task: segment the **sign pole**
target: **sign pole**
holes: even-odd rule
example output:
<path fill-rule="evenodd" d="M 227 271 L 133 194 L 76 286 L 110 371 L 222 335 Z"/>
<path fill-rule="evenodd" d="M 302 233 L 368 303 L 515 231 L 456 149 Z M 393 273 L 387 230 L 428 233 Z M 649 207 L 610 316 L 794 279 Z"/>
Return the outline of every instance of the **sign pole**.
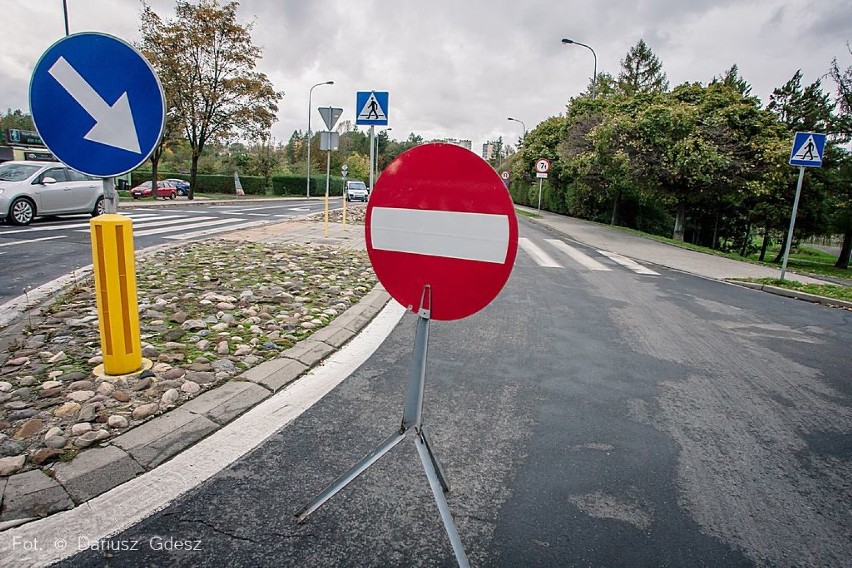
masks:
<path fill-rule="evenodd" d="M 348 166 L 344 164 L 342 168 L 342 175 L 344 184 L 343 188 L 342 197 L 342 218 L 343 228 L 346 229 L 346 209 L 347 197 L 346 180 L 348 173 Z"/>
<path fill-rule="evenodd" d="M 117 214 L 117 207 L 118 197 L 115 188 L 114 179 L 106 177 L 102 179 L 104 197 L 105 213 L 108 214 Z"/>
<path fill-rule="evenodd" d="M 792 238 L 793 238 L 794 227 L 797 213 L 797 209 L 801 192 L 805 170 L 805 166 L 800 166 L 796 192 L 793 205 L 790 224 L 787 236 L 780 275 L 780 280 L 784 280 Z"/>
<path fill-rule="evenodd" d="M 369 188 L 371 192 L 374 188 L 374 181 L 373 172 L 375 156 L 374 153 L 374 144 L 375 126 L 371 124 L 370 129 L 370 157 Z"/>
<path fill-rule="evenodd" d="M 327 167 L 326 176 L 325 199 L 325 220 L 324 235 L 327 239 L 328 235 L 329 213 L 329 195 L 330 173 L 330 154 L 331 150 L 329 149 L 327 152 Z"/>
<path fill-rule="evenodd" d="M 539 182 L 538 203 L 538 214 L 542 213 L 541 212 L 541 207 L 542 187 L 542 183 L 543 179 L 539 178 Z"/>

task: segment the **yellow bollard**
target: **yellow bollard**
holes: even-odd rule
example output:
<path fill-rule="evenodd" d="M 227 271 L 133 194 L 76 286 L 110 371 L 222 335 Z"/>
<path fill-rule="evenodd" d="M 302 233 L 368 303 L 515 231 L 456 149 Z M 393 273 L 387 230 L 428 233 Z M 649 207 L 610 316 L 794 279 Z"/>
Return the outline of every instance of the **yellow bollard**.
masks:
<path fill-rule="evenodd" d="M 104 214 L 90 221 L 96 295 L 102 352 L 104 361 L 104 372 L 108 375 L 122 375 L 142 370 L 140 327 L 138 310 L 132 223 L 129 218 L 116 214 Z"/>

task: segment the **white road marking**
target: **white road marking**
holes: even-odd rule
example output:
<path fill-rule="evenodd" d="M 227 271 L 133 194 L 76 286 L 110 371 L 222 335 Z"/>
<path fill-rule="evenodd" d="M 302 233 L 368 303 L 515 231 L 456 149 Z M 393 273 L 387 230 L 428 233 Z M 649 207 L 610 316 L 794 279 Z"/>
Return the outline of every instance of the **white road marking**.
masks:
<path fill-rule="evenodd" d="M 540 248 L 527 238 L 519 238 L 518 243 L 521 248 L 539 265 L 545 267 L 553 267 L 562 268 L 562 266 Z"/>
<path fill-rule="evenodd" d="M 35 232 L 46 231 L 50 231 L 71 230 L 84 228 L 88 229 L 91 223 L 87 221 L 82 223 L 62 224 L 52 224 L 44 226 L 29 227 L 22 229 L 15 229 L 7 231 L 3 231 L 0 234 L 15 234 Z M 145 217 L 156 217 L 156 215 L 145 215 Z M 140 218 L 140 216 L 133 216 L 132 219 Z"/>
<path fill-rule="evenodd" d="M 503 215 L 446 211 L 374 207 L 371 216 L 371 240 L 373 249 L 494 263 L 504 263 L 508 252 L 509 234 L 509 216 Z"/>
<path fill-rule="evenodd" d="M 162 509 L 185 493 L 204 482 L 262 443 L 299 416 L 339 384 L 367 360 L 389 335 L 405 313 L 405 309 L 392 300 L 368 326 L 349 343 L 301 378 L 221 429 L 162 465 L 74 508 L 0 533 L 0 556 L 6 558 L 5 566 L 41 566 L 57 562 L 78 552 L 77 542 L 95 543 L 120 532 Z M 26 550 L 19 546 L 19 542 L 39 542 L 45 545 Z M 61 541 L 68 543 L 67 548 L 61 549 L 52 544 Z"/>
<path fill-rule="evenodd" d="M 26 240 L 15 241 L 7 243 L 0 244 L 0 247 L 6 247 L 16 245 L 27 244 L 41 241 L 45 241 L 58 239 L 65 238 L 65 234 L 60 236 L 56 236 L 44 237 Z"/>
<path fill-rule="evenodd" d="M 659 275 L 659 273 L 645 267 L 628 258 L 612 252 L 602 250 L 598 250 L 597 252 L 609 258 L 615 262 L 633 271 L 638 274 L 647 275 Z"/>
<path fill-rule="evenodd" d="M 581 252 L 575 248 L 558 239 L 546 239 L 550 244 L 564 253 L 581 265 L 590 270 L 597 271 L 611 271 L 611 269 L 589 256 Z"/>
<path fill-rule="evenodd" d="M 195 218 L 190 221 L 183 217 L 172 217 L 165 219 L 161 217 L 159 217 L 152 219 L 147 219 L 142 222 L 137 223 L 135 218 L 133 223 L 134 235 L 141 235 L 145 234 L 144 231 L 137 230 L 149 227 L 162 227 L 172 225 L 179 225 L 190 226 L 198 221 L 201 221 L 216 218 L 214 217 L 205 217 Z M 167 231 L 176 230 L 179 228 L 172 228 Z M 80 232 L 90 232 L 87 230 L 81 230 Z M 231 222 L 231 220 L 226 220 L 227 222 Z"/>
<path fill-rule="evenodd" d="M 181 234 L 182 235 L 172 235 L 164 237 L 165 239 L 180 240 L 186 240 L 213 234 L 233 231 L 267 224 L 267 221 L 256 221 L 232 225 L 224 227 Z"/>
<path fill-rule="evenodd" d="M 145 236 L 177 231 L 186 231 L 199 228 L 234 223 L 234 219 L 219 219 L 210 221 L 186 223 L 185 220 L 179 220 L 172 222 L 168 222 L 160 223 L 160 225 L 167 225 L 181 222 L 182 226 L 169 227 L 169 226 L 142 230 L 138 231 L 134 229 L 134 236 Z"/>

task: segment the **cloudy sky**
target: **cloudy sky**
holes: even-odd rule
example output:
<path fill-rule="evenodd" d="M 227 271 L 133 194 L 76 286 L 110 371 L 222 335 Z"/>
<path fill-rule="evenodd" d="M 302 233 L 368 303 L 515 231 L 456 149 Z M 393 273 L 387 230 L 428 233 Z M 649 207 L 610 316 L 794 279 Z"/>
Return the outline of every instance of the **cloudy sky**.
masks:
<path fill-rule="evenodd" d="M 844 69 L 852 64 L 847 45 L 852 39 L 852 12 L 848 0 L 396 0 L 242 0 L 238 13 L 244 23 L 254 22 L 253 40 L 265 53 L 260 68 L 284 95 L 272 135 L 285 142 L 295 129 L 307 129 L 309 92 L 313 84 L 333 79 L 335 85 L 317 87 L 313 92 L 312 129 L 322 124 L 315 108 L 328 105 L 344 107 L 343 119 L 354 120 L 356 91 L 389 91 L 390 137 L 404 140 L 413 131 L 427 139 L 446 137 L 472 140 L 474 151 L 485 141 L 502 135 L 507 142 L 515 143 L 523 130 L 520 124 L 506 120 L 511 116 L 522 120 L 530 131 L 541 121 L 562 112 L 568 99 L 583 91 L 593 73 L 593 54 L 584 47 L 561 45 L 563 36 L 588 44 L 596 51 L 598 70 L 617 74 L 625 53 L 642 37 L 661 60 L 672 86 L 684 82 L 707 82 L 736 63 L 763 102 L 801 67 L 807 84 L 825 75 L 834 56 Z M 0 107 L 29 111 L 27 91 L 30 74 L 40 55 L 64 34 L 62 0 L 1 0 L 4 34 L 0 58 Z M 107 32 L 131 42 L 138 40 L 139 0 L 67 0 L 71 33 L 89 31 Z M 149 0 L 156 12 L 166 19 L 174 14 L 174 0 Z M 833 83 L 826 77 L 822 85 L 833 93 Z"/>

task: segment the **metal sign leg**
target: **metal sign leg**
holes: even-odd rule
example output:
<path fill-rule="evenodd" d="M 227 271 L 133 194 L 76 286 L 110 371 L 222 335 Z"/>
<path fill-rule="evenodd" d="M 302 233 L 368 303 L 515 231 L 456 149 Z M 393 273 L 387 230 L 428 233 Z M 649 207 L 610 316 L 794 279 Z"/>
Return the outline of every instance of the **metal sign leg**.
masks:
<path fill-rule="evenodd" d="M 375 449 L 364 457 L 345 473 L 340 476 L 316 497 L 295 515 L 297 522 L 301 524 L 312 512 L 316 511 L 319 507 L 345 487 L 406 437 L 406 432 L 400 431 L 390 436 Z"/>
<path fill-rule="evenodd" d="M 448 493 L 451 491 L 449 482 L 439 461 L 433 449 L 433 446 L 426 426 L 422 426 L 420 430 L 420 436 L 426 448 L 444 492 L 444 493 Z"/>
<path fill-rule="evenodd" d="M 428 479 L 446 531 L 450 539 L 453 550 L 455 554 L 458 565 L 463 568 L 467 568 L 469 564 L 457 530 L 454 524 L 453 519 L 444 495 L 442 484 L 439 479 L 434 463 L 432 453 L 421 436 L 416 436 L 415 441 L 416 447 Z"/>

